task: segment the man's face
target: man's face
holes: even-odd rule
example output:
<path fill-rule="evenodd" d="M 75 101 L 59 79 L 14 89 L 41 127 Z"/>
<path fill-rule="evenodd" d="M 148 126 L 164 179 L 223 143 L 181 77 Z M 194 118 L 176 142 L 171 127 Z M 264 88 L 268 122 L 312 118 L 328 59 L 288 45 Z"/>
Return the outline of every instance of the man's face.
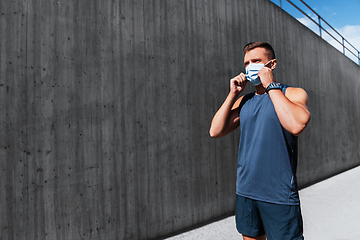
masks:
<path fill-rule="evenodd" d="M 257 47 L 257 48 L 251 50 L 246 53 L 245 52 L 244 60 L 244 64 L 246 68 L 250 63 L 260 63 L 264 64 L 268 63 L 271 59 L 266 55 L 266 51 L 265 49 L 261 47 Z"/>

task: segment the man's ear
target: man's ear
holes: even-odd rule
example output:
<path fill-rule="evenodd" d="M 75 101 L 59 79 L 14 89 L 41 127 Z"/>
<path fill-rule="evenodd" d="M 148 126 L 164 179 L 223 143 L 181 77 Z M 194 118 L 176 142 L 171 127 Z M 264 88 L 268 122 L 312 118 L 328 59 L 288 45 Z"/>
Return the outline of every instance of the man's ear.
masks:
<path fill-rule="evenodd" d="M 275 69 L 277 64 L 277 60 L 275 59 L 273 59 L 272 62 L 271 66 L 271 70 L 274 70 Z"/>

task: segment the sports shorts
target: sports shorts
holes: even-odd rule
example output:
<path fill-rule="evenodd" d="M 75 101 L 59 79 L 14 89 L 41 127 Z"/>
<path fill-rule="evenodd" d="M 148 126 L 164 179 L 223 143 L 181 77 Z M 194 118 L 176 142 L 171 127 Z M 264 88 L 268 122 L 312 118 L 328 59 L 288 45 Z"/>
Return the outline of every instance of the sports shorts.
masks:
<path fill-rule="evenodd" d="M 235 213 L 236 227 L 238 232 L 246 236 L 253 237 L 261 236 L 266 234 L 268 240 L 293 240 L 304 239 L 303 234 L 303 225 L 300 205 L 285 205 L 268 203 L 251 199 L 236 195 L 236 215 Z"/>

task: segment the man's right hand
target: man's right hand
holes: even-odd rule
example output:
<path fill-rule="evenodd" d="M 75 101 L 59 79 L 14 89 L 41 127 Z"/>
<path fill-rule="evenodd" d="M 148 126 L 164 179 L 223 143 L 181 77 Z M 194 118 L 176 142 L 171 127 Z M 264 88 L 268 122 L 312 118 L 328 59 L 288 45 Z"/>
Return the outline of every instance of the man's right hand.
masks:
<path fill-rule="evenodd" d="M 246 77 L 247 76 L 243 73 L 240 73 L 239 75 L 235 77 L 230 80 L 230 91 L 233 93 L 238 95 L 239 94 L 243 91 L 245 87 L 247 82 Z"/>

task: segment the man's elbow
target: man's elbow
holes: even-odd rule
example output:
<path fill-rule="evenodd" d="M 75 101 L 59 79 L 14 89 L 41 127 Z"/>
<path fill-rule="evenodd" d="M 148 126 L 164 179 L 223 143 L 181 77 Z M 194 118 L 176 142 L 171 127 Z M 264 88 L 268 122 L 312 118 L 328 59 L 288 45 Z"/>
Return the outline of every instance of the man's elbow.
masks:
<path fill-rule="evenodd" d="M 221 133 L 217 131 L 213 130 L 215 129 L 210 128 L 209 133 L 212 138 L 218 138 L 222 137 Z"/>
<path fill-rule="evenodd" d="M 306 128 L 309 122 L 310 122 L 311 117 L 309 114 L 308 119 L 305 119 L 307 120 L 303 122 L 299 124 L 298 124 L 291 129 L 290 132 L 291 134 L 295 136 L 299 136 Z"/>
<path fill-rule="evenodd" d="M 211 128 L 209 132 L 210 137 L 215 138 L 217 138 L 217 136 L 213 131 L 212 133 Z"/>
<path fill-rule="evenodd" d="M 299 136 L 305 129 L 306 128 L 302 128 L 300 129 L 295 129 L 289 132 L 291 133 L 291 134 L 295 136 Z"/>

